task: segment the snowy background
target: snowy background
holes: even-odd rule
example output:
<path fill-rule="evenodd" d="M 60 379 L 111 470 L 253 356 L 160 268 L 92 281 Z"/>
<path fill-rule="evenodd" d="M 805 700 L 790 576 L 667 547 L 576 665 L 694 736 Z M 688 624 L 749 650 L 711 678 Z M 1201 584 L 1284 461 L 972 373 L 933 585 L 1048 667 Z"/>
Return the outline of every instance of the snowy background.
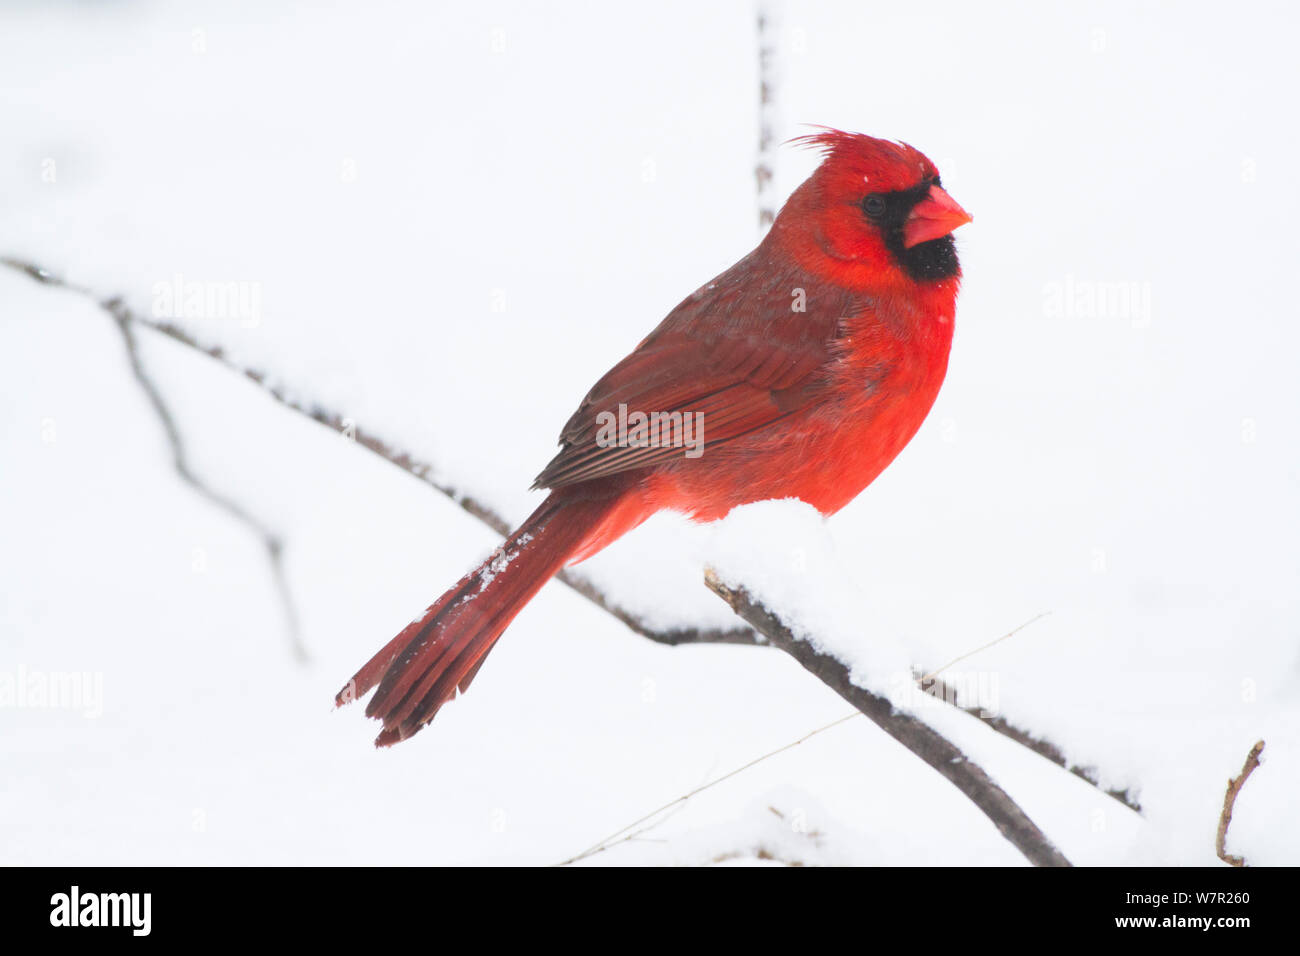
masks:
<path fill-rule="evenodd" d="M 136 359 L 168 409 L 195 478 L 283 540 L 283 574 L 308 660 L 295 656 L 284 604 L 259 534 L 178 476 L 162 420 L 133 372 L 108 296 L 151 318 L 175 283 L 240 284 L 251 312 L 175 318 L 190 334 L 295 401 L 336 411 L 516 521 L 539 500 L 526 490 L 585 389 L 686 294 L 743 255 L 757 241 L 758 37 L 753 4 L 410 4 L 6 3 L 0 14 L 0 255 L 43 267 L 86 293 L 40 284 L 16 268 L 0 267 L 0 692 L 0 863 L 556 863 L 698 786 L 850 712 L 848 705 L 780 652 L 748 647 L 660 647 L 560 585 L 551 584 L 511 627 L 469 693 L 412 742 L 378 753 L 359 708 L 333 711 L 332 694 L 386 640 L 498 542 L 494 533 L 408 473 L 272 399 L 262 387 L 197 351 L 136 325 Z M 700 580 L 706 561 L 732 568 L 884 686 L 898 663 L 932 670 L 1046 611 L 1051 614 L 944 674 L 993 691 L 989 704 L 1141 804 L 1141 814 L 950 707 L 923 711 L 997 778 L 1075 864 L 1215 864 L 1214 835 L 1225 784 L 1258 738 L 1268 748 L 1237 804 L 1228 847 L 1256 864 L 1300 864 L 1300 624 L 1297 253 L 1295 8 L 1282 4 L 903 5 L 814 2 L 775 7 L 773 131 L 779 143 L 814 122 L 909 141 L 931 156 L 975 222 L 957 234 L 966 275 L 949 378 L 928 423 L 895 464 L 858 500 L 826 523 L 789 504 L 755 506 L 712 528 L 661 515 L 583 568 L 618 601 L 662 625 L 736 623 Z M 589 859 L 600 864 L 743 862 L 762 854 L 809 863 L 1024 864 L 986 818 L 934 772 L 859 716 L 696 796 L 644 836 Z M 99 690 L 74 705 L 46 706 L 13 690 L 75 673 Z M 817 157 L 785 146 L 772 154 L 778 200 L 809 174 Z"/>

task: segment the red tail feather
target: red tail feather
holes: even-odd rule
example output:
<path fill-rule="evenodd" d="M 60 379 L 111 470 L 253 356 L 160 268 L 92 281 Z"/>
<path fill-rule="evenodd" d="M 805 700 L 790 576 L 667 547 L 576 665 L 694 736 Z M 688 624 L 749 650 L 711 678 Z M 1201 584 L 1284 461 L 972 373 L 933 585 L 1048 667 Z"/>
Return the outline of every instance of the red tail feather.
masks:
<path fill-rule="evenodd" d="M 365 713 L 383 721 L 384 728 L 375 742 L 384 747 L 413 735 L 432 720 L 441 706 L 469 685 L 486 656 L 507 626 L 544 584 L 585 546 L 616 503 L 610 499 L 574 501 L 571 494 L 555 493 L 480 566 L 460 580 L 420 617 L 405 628 L 362 668 L 336 696 L 336 705 L 349 703 L 379 685 Z"/>

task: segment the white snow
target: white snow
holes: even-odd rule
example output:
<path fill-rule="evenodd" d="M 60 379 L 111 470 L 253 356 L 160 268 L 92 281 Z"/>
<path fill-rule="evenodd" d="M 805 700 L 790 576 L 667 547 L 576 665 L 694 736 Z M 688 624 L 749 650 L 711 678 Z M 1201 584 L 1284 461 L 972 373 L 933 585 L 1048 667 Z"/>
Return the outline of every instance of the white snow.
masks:
<path fill-rule="evenodd" d="M 1268 745 L 1236 808 L 1228 848 L 1261 865 L 1300 863 L 1292 809 L 1300 775 L 1298 324 L 1292 291 L 1297 195 L 1292 8 L 1249 2 L 1230 17 L 1125 4 L 895 7 L 824 1 L 790 6 L 780 15 L 779 137 L 815 122 L 908 140 L 936 160 L 946 188 L 976 219 L 957 235 L 966 275 L 949 378 L 921 434 L 865 495 L 826 522 L 795 502 L 754 504 L 714 528 L 660 515 L 581 569 L 653 623 L 731 626 L 736 619 L 700 582 L 706 562 L 746 583 L 874 687 L 890 689 L 911 666 L 933 670 L 1046 611 L 1051 614 L 944 673 L 996 691 L 996 710 L 1141 797 L 1142 817 L 950 707 L 923 711 L 1014 795 L 1074 862 L 1209 864 L 1224 786 L 1257 738 Z M 32 261 L 148 316 L 165 307 L 193 334 L 304 404 L 319 403 L 435 468 L 437 476 L 519 521 L 539 502 L 527 489 L 581 395 L 676 303 L 753 247 L 757 90 L 751 4 L 582 5 L 341 3 L 324 10 L 252 2 L 7 5 L 0 13 L 0 124 L 6 132 L 0 254 Z M 654 646 L 562 586 L 549 585 L 512 626 L 471 689 L 413 741 L 376 753 L 360 706 L 332 711 L 336 688 L 412 617 L 501 543 L 493 533 L 412 476 L 271 400 L 258 386 L 172 341 L 139 329 L 140 356 L 175 415 L 194 472 L 283 536 L 286 573 L 312 663 L 296 664 L 260 540 L 177 478 L 159 421 L 129 371 L 117 325 L 87 299 L 1 268 L 0 673 L 102 676 L 102 715 L 77 707 L 0 706 L 0 863 L 557 862 L 695 787 L 840 717 L 848 706 L 784 656 L 765 648 Z M 589 858 L 589 864 L 737 862 L 761 846 L 814 863 L 1023 863 L 981 814 L 911 755 L 859 717 L 702 793 L 643 838 Z M 786 195 L 813 167 L 812 153 L 777 150 L 775 194 Z M 193 283 L 205 318 L 173 301 Z"/>

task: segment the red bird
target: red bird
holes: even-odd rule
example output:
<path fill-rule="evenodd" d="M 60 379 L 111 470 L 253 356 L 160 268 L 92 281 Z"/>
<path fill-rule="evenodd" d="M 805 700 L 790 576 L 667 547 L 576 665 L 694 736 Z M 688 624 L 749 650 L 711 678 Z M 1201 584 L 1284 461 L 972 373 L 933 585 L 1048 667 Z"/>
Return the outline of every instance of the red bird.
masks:
<path fill-rule="evenodd" d="M 534 483 L 551 494 L 494 555 L 458 582 L 364 665 L 335 699 L 341 706 L 379 685 L 365 713 L 384 722 L 375 744 L 383 746 L 408 738 L 430 722 L 444 703 L 466 688 L 508 624 L 559 569 L 589 557 L 664 508 L 686 513 L 699 521 L 719 519 L 741 503 L 796 496 L 829 516 L 856 497 L 906 446 L 931 408 L 946 373 L 961 273 L 951 232 L 972 218 L 944 191 L 931 160 L 908 145 L 828 129 L 796 141 L 822 149 L 824 162 L 791 196 L 758 248 L 680 303 L 640 345 L 596 383 L 561 432 L 559 452 Z"/>

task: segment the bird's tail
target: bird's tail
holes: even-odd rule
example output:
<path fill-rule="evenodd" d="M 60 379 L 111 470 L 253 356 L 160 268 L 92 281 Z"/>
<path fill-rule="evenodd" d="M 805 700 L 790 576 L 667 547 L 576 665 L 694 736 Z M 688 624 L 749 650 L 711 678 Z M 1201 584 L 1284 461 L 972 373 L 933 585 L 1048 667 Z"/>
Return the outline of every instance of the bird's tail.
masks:
<path fill-rule="evenodd" d="M 336 695 L 336 705 L 348 704 L 379 685 L 366 710 L 367 716 L 382 720 L 384 725 L 375 745 L 388 746 L 415 734 L 432 720 L 441 706 L 469 685 L 486 656 L 505 629 L 542 586 L 574 556 L 580 554 L 616 504 L 609 500 L 580 500 L 558 493 L 551 495 L 482 565 L 470 572 L 376 654 Z"/>

